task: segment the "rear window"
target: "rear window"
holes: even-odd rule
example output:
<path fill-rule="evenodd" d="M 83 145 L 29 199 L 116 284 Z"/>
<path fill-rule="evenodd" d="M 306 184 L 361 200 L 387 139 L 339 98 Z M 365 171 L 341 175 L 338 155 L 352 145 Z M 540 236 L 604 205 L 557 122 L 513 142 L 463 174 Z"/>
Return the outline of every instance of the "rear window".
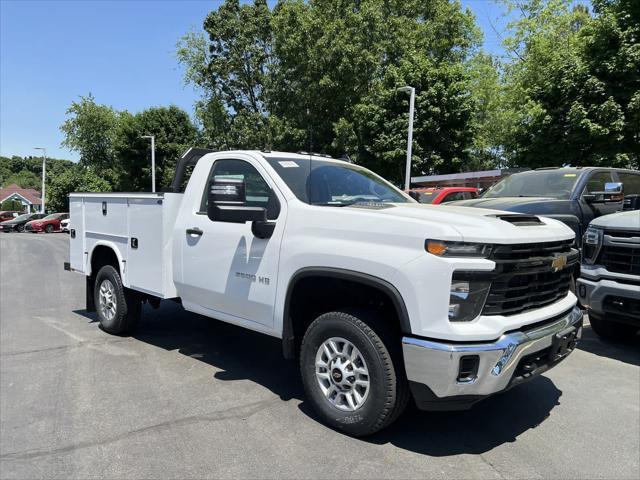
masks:
<path fill-rule="evenodd" d="M 434 201 L 437 196 L 437 194 L 433 192 L 416 192 L 418 195 L 418 201 L 421 203 L 426 204 L 430 204 Z"/>
<path fill-rule="evenodd" d="M 620 173 L 619 171 L 618 175 L 620 180 L 623 184 L 624 194 L 627 195 L 640 195 L 640 173 Z"/>

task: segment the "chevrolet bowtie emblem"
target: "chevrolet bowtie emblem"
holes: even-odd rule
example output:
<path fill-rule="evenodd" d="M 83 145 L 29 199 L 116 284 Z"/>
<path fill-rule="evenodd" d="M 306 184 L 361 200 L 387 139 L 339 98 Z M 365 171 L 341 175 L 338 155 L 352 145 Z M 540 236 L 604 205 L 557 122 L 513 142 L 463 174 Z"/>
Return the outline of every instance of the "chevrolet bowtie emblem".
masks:
<path fill-rule="evenodd" d="M 567 264 L 567 257 L 563 255 L 564 256 L 559 256 L 554 259 L 551 264 L 552 267 L 554 272 L 557 272 L 565 268 Z"/>

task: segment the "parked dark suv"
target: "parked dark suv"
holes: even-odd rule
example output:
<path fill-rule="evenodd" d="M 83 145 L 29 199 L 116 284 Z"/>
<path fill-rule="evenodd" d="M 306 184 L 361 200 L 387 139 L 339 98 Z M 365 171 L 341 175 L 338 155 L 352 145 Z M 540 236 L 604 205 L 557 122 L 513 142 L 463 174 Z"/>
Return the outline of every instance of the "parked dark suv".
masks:
<path fill-rule="evenodd" d="M 563 221 L 576 232 L 576 241 L 580 243 L 584 232 L 592 219 L 626 209 L 631 210 L 640 209 L 640 172 L 632 170 L 590 167 L 564 167 L 539 169 L 513 174 L 497 183 L 476 199 L 452 202 L 447 205 L 479 207 L 545 216 Z"/>

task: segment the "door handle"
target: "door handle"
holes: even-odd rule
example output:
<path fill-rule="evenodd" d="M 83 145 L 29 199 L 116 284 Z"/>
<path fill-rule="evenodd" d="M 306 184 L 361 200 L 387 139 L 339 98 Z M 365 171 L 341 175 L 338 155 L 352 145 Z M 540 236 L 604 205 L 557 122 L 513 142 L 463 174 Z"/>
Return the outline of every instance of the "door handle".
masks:
<path fill-rule="evenodd" d="M 186 233 L 190 235 L 202 236 L 203 232 L 202 230 L 196 227 L 192 227 L 194 228 L 190 228 L 186 229 Z"/>

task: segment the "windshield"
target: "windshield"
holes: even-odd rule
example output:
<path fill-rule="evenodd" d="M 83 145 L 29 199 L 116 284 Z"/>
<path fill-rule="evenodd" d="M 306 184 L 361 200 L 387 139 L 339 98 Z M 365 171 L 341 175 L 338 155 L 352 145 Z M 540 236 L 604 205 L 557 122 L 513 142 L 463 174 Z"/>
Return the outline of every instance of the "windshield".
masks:
<path fill-rule="evenodd" d="M 369 170 L 344 162 L 320 160 L 273 158 L 266 159 L 293 192 L 299 200 L 309 204 L 328 206 L 342 206 L 363 203 L 408 203 L 412 200 L 386 181 Z"/>
<path fill-rule="evenodd" d="M 418 201 L 421 203 L 426 204 L 430 204 L 434 201 L 437 196 L 434 192 L 414 192 L 418 194 Z"/>
<path fill-rule="evenodd" d="M 32 214 L 24 214 L 15 218 L 14 220 L 20 220 L 20 221 L 29 219 L 30 218 L 34 215 Z"/>
<path fill-rule="evenodd" d="M 578 178 L 579 174 L 576 170 L 561 169 L 563 170 L 551 170 L 527 172 L 512 175 L 502 180 L 488 189 L 481 197 L 485 198 L 510 197 L 551 197 L 561 199 L 568 199 Z"/>
<path fill-rule="evenodd" d="M 63 215 L 64 214 L 57 213 L 55 214 L 51 214 L 43 218 L 43 220 L 53 220 L 57 219 Z"/>

